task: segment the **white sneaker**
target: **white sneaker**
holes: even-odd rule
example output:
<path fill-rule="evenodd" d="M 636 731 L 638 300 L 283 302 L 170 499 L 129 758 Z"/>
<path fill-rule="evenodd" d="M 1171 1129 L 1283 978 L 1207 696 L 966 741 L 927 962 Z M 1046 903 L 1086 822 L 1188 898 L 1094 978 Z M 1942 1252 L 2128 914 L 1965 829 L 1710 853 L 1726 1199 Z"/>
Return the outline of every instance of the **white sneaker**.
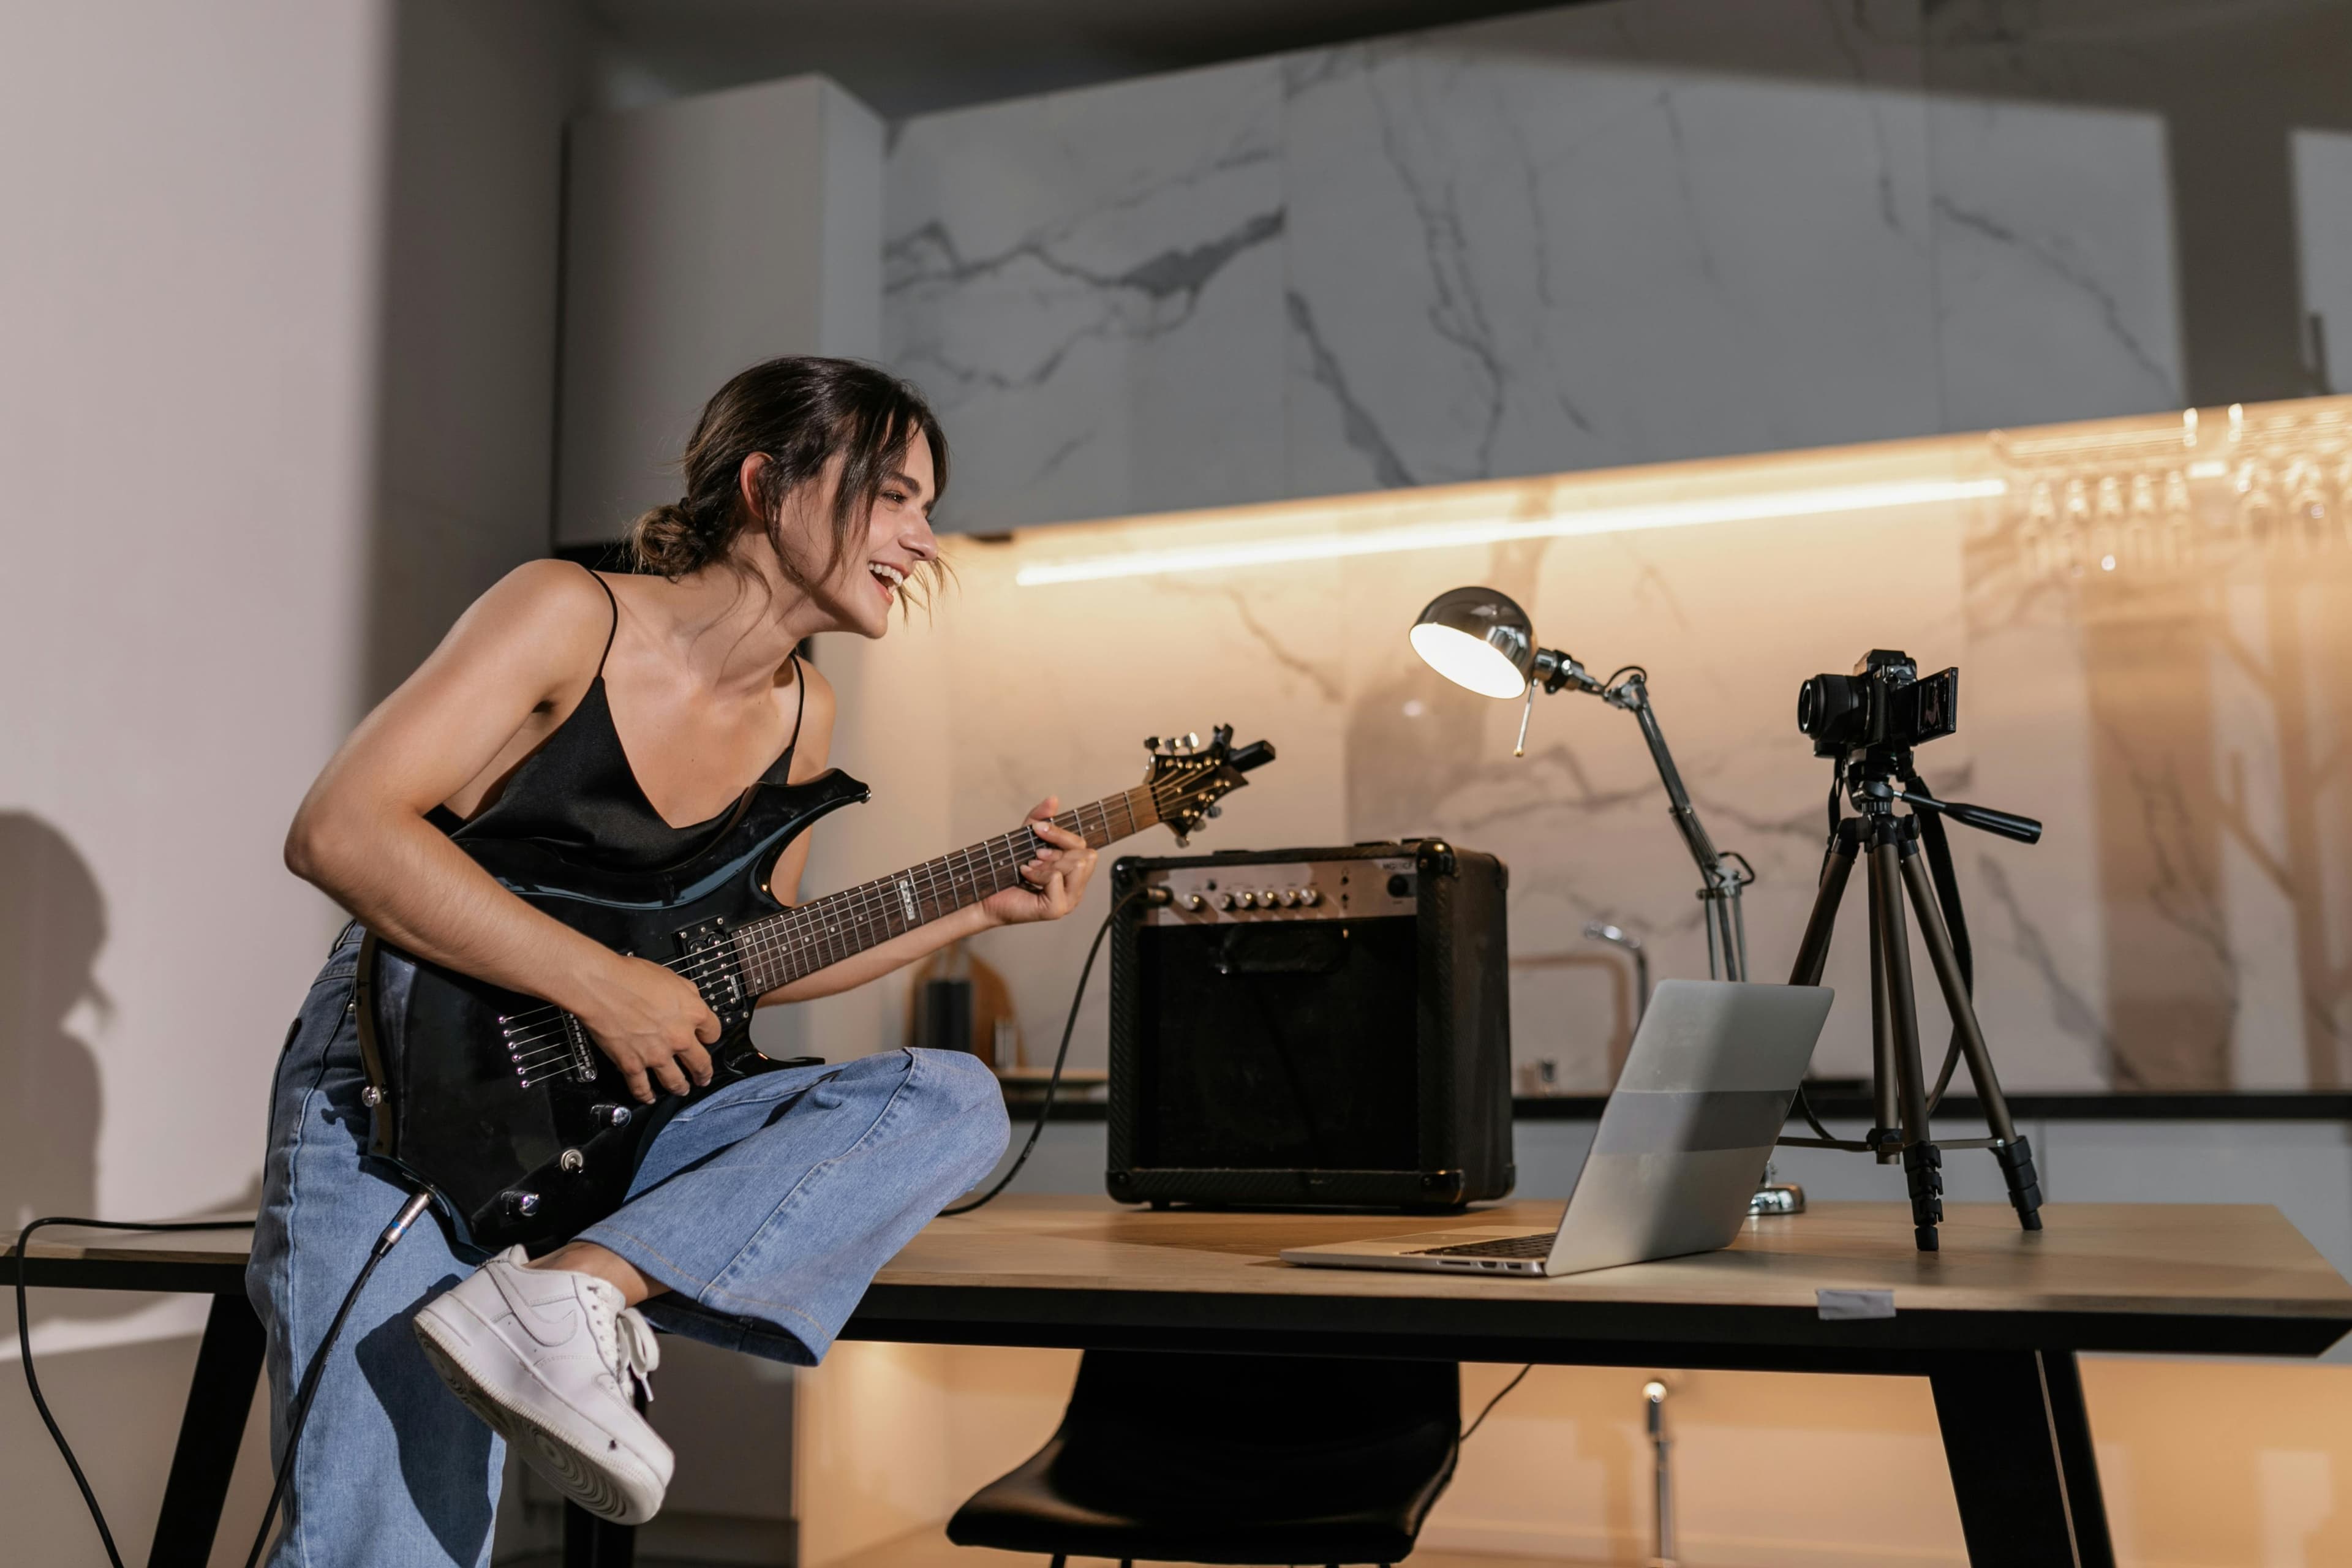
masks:
<path fill-rule="evenodd" d="M 647 1377 L 659 1363 L 653 1329 L 612 1285 L 587 1273 L 527 1268 L 524 1249 L 515 1246 L 421 1309 L 412 1321 L 429 1362 L 467 1407 L 512 1443 L 525 1462 L 588 1511 L 618 1523 L 640 1524 L 658 1511 L 675 1465 L 673 1452 L 635 1409 L 635 1393 L 651 1396 Z"/>

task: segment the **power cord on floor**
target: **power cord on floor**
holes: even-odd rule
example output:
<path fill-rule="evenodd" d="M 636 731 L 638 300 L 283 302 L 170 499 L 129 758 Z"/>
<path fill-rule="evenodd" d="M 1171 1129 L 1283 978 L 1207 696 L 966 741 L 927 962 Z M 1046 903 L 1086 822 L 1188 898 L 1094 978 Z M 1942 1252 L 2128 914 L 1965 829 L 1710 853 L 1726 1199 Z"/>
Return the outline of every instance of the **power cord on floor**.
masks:
<path fill-rule="evenodd" d="M 119 1222 L 68 1216 L 46 1216 L 28 1223 L 18 1235 L 11 1249 L 20 1358 L 27 1388 L 37 1410 L 74 1479 L 92 1519 L 111 1568 L 123 1568 L 122 1560 L 98 1499 L 39 1387 L 32 1352 L 25 1269 L 27 1243 L 39 1228 L 59 1226 L 105 1230 L 167 1233 L 252 1228 L 254 1221 Z M 367 1260 L 344 1298 L 305 1375 L 293 1411 L 286 1447 L 246 1568 L 253 1568 L 260 1557 L 290 1475 L 299 1438 L 331 1350 L 366 1283 L 379 1263 L 422 1214 L 430 1200 L 421 1192 L 412 1196 L 373 1245 Z"/>
<path fill-rule="evenodd" d="M 1043 1101 L 1024 1148 L 1003 1177 L 981 1196 L 940 1211 L 942 1218 L 971 1213 L 1000 1195 L 1022 1170 L 1038 1142 L 1053 1110 L 1081 1005 L 1102 942 L 1121 912 L 1138 900 L 1167 901 L 1165 889 L 1143 884 L 1118 900 L 1104 918 L 1092 941 L 1074 994 Z M 1162 896 L 1155 900 L 1150 896 L 1156 892 Z"/>

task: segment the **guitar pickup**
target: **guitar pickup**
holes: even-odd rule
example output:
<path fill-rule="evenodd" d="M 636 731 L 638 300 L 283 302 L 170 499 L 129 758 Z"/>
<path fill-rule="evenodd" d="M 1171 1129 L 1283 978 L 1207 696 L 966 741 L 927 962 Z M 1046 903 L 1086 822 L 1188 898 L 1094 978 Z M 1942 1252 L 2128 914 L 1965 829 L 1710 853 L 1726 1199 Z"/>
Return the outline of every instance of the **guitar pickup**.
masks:
<path fill-rule="evenodd" d="M 681 972 L 692 978 L 706 1004 L 730 1029 L 751 1016 L 757 997 L 749 992 L 735 939 L 721 921 L 714 921 L 676 933 L 682 956 Z"/>

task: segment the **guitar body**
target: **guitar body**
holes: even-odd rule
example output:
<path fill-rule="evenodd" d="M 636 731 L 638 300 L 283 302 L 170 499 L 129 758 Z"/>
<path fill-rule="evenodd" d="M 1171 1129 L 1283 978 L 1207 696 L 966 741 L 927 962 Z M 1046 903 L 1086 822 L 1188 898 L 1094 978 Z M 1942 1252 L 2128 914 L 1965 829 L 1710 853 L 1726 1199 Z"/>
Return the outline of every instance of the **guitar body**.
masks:
<path fill-rule="evenodd" d="M 868 797 L 865 785 L 835 769 L 800 784 L 754 786 L 714 843 L 688 861 L 658 871 L 622 875 L 575 862 L 551 847 L 529 841 L 457 841 L 492 877 L 536 909 L 614 950 L 672 966 L 692 978 L 722 1025 L 711 1084 L 686 1097 L 664 1094 L 652 1107 L 634 1101 L 621 1075 L 572 1017 L 536 998 L 476 980 L 369 936 L 360 958 L 357 1013 L 373 1113 L 373 1150 L 429 1192 L 462 1241 L 492 1252 L 518 1243 L 536 1250 L 566 1238 L 619 1207 L 653 1134 L 680 1108 L 743 1077 L 789 1065 L 761 1056 L 748 1037 L 755 1000 L 733 933 L 782 908 L 767 886 L 777 855 L 822 816 Z"/>

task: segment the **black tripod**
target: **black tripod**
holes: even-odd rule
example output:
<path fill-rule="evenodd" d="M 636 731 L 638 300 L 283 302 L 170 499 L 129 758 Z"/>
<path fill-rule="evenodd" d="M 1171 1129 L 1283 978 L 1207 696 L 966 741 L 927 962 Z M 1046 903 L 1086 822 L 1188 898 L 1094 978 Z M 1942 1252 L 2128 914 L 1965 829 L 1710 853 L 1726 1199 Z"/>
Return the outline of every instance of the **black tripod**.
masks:
<path fill-rule="evenodd" d="M 1922 820 L 1895 814 L 1896 802 L 2029 844 L 2038 840 L 2042 826 L 2031 818 L 1932 797 L 1913 772 L 1907 748 L 1873 746 L 1841 764 L 1840 775 L 1860 816 L 1835 817 L 1837 788 L 1832 792 L 1832 827 L 1818 890 L 1790 983 L 1820 984 L 1841 899 L 1857 858 L 1867 851 L 1873 988 L 1874 1125 L 1862 1142 L 1833 1139 L 1806 1108 L 1817 1138 L 1783 1138 L 1783 1144 L 1869 1152 L 1883 1164 L 1900 1159 L 1906 1172 L 1918 1250 L 1936 1250 L 1942 1213 L 1941 1148 L 1990 1148 L 2000 1163 L 2022 1228 L 2039 1231 L 2041 1195 L 2028 1141 L 2017 1133 L 1969 998 L 1970 976 L 1946 925 L 1944 905 L 1958 917 L 1957 890 L 1937 821 L 1926 825 L 1936 882 L 1921 861 Z M 1907 892 L 1954 1026 L 1953 1043 L 1933 1090 L 1925 1082 L 1904 900 Z M 1930 1116 L 1948 1080 L 1956 1056 L 1964 1056 L 1990 1130 L 1990 1138 L 1954 1140 L 1940 1146 L 1931 1137 Z"/>

